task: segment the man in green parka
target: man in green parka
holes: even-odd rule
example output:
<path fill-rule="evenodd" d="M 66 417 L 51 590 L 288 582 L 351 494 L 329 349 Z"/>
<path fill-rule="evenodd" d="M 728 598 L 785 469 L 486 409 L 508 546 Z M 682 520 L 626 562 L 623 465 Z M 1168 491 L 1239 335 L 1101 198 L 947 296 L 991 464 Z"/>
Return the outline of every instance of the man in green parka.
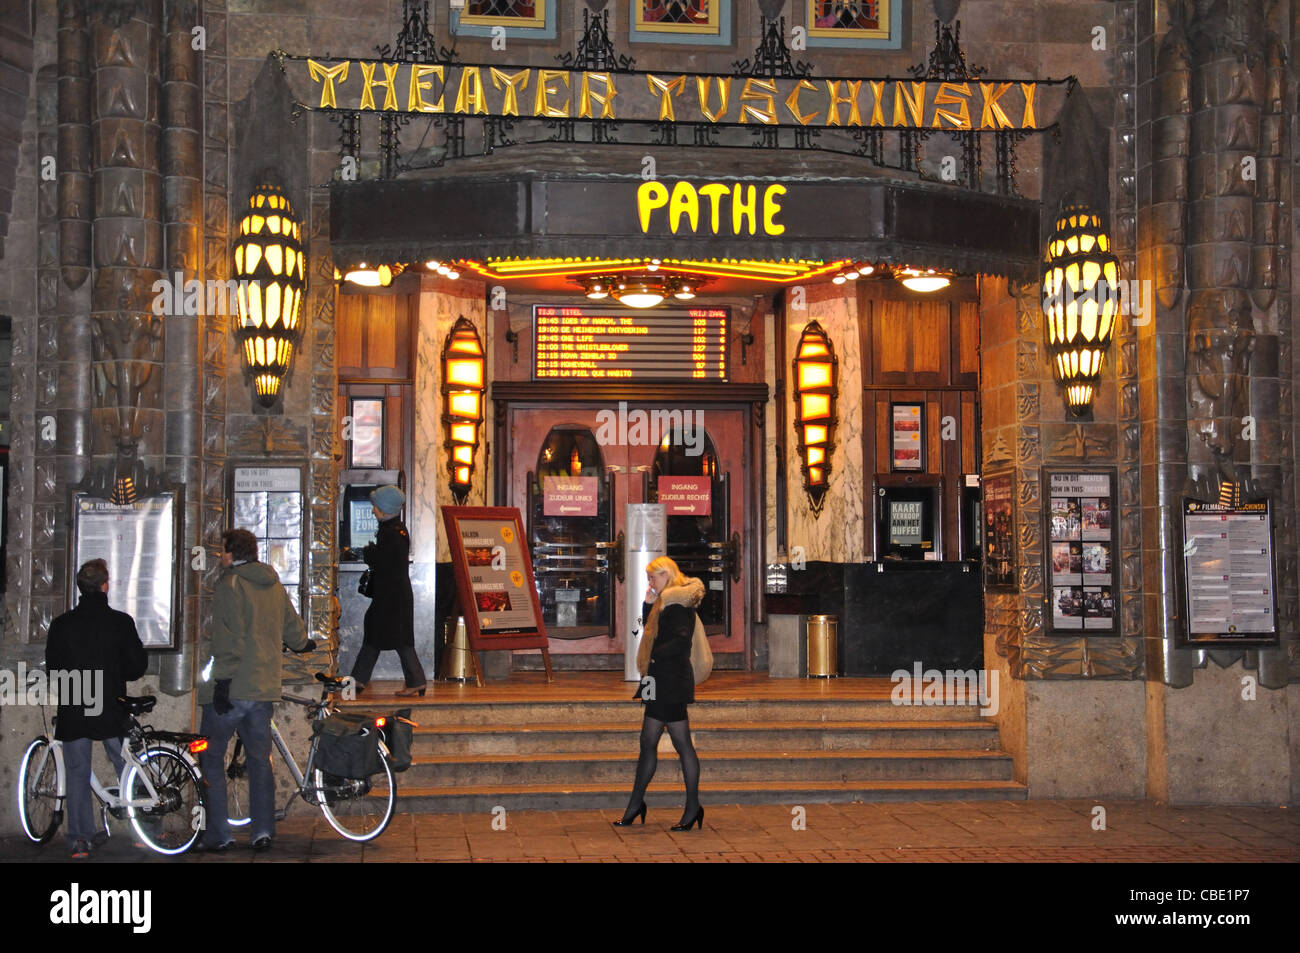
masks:
<path fill-rule="evenodd" d="M 275 826 L 270 724 L 273 704 L 281 698 L 281 661 L 282 645 L 301 653 L 316 648 L 273 567 L 258 561 L 257 538 L 248 530 L 236 529 L 223 533 L 222 572 L 214 593 L 211 634 L 200 656 L 203 666 L 198 687 L 198 702 L 203 706 L 200 730 L 210 743 L 199 759 L 208 793 L 202 849 L 221 853 L 234 845 L 228 821 L 225 756 L 229 740 L 237 730 L 247 753 L 252 847 L 260 852 L 271 847 Z"/>

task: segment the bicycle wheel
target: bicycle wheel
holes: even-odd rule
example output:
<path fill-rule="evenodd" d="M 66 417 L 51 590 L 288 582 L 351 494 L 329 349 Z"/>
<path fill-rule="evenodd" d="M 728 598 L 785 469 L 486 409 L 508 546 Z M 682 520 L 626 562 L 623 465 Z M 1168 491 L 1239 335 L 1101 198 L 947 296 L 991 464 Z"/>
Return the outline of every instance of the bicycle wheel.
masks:
<path fill-rule="evenodd" d="M 123 792 L 128 804 L 127 812 L 133 829 L 145 844 L 161 854 L 174 855 L 186 852 L 198 838 L 202 829 L 202 790 L 198 773 L 186 758 L 173 749 L 156 747 L 145 751 L 142 756 L 143 765 L 131 764 L 125 780 Z M 158 795 L 153 804 L 138 807 L 138 802 L 150 801 L 149 784 Z"/>
<path fill-rule="evenodd" d="M 251 823 L 250 797 L 246 754 L 240 738 L 236 735 L 233 740 L 232 753 L 225 768 L 227 791 L 227 805 L 228 823 L 234 827 L 242 827 Z"/>
<path fill-rule="evenodd" d="M 23 756 L 19 771 L 18 804 L 21 822 L 25 835 L 36 844 L 43 844 L 53 837 L 62 819 L 62 801 L 58 795 L 58 766 L 53 748 L 48 739 L 42 736 L 30 743 Z"/>
<path fill-rule="evenodd" d="M 318 805 L 331 826 L 344 837 L 354 841 L 363 842 L 377 837 L 386 829 L 394 813 L 395 789 L 392 772 L 387 759 L 381 752 L 382 773 L 376 774 L 365 780 L 350 780 L 327 775 L 319 769 L 312 771 Z"/>

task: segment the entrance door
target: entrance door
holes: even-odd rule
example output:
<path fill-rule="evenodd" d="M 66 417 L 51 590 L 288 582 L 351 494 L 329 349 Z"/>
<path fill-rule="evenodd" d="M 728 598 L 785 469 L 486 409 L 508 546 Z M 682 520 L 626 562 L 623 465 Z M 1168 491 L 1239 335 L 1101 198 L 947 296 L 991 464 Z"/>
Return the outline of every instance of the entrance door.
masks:
<path fill-rule="evenodd" d="M 742 586 L 736 583 L 744 522 L 744 411 L 731 409 L 703 411 L 624 403 L 618 411 L 588 406 L 545 408 L 512 407 L 509 412 L 510 455 L 507 505 L 518 506 L 524 515 L 552 657 L 574 656 L 566 667 L 621 670 L 626 636 L 622 610 L 627 585 L 642 594 L 646 580 L 621 580 L 625 503 L 655 502 L 666 477 L 701 477 L 709 499 L 694 500 L 700 514 L 669 517 L 669 553 L 686 573 L 706 582 L 706 599 L 700 610 L 714 653 L 743 653 L 746 645 L 746 618 Z"/>

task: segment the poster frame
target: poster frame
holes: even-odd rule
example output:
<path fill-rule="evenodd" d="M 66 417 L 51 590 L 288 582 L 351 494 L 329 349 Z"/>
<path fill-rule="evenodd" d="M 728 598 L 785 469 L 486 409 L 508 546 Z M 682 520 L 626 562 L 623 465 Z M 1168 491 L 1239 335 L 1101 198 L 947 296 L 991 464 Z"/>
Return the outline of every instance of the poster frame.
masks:
<path fill-rule="evenodd" d="M 1041 492 L 1042 508 L 1040 529 L 1042 542 L 1043 616 L 1043 629 L 1046 634 L 1057 637 L 1091 638 L 1096 637 L 1114 638 L 1122 636 L 1122 542 L 1118 506 L 1116 467 L 1080 466 L 1051 466 L 1041 468 Z M 1113 601 L 1111 625 L 1107 627 L 1079 628 L 1056 627 L 1053 601 L 1055 588 L 1052 569 L 1052 541 L 1051 481 L 1053 476 L 1102 475 L 1107 477 L 1110 518 L 1110 542 L 1111 588 Z M 1080 587 L 1086 587 L 1087 583 L 1080 579 Z"/>
<path fill-rule="evenodd" d="M 548 640 L 525 530 L 521 513 L 517 507 L 489 507 L 441 505 L 441 511 L 451 556 L 457 603 L 452 612 L 464 617 L 472 653 L 495 650 L 541 649 L 549 682 L 552 678 Z M 483 634 L 471 584 L 470 569 L 460 529 L 460 522 L 471 520 L 505 521 L 513 525 L 513 541 L 502 541 L 506 545 L 516 549 L 525 577 L 524 583 L 529 595 L 536 632 L 512 633 L 498 636 Z M 483 666 L 476 661 L 481 686 Z"/>
<path fill-rule="evenodd" d="M 985 591 L 1016 593 L 1020 591 L 1017 529 L 1018 505 L 1016 489 L 1016 473 L 1012 470 L 1001 470 L 981 476 L 982 504 L 981 517 L 987 522 L 989 511 L 990 487 L 996 487 L 1005 482 L 1009 489 L 1010 515 L 1010 549 L 1011 579 L 1009 583 L 993 582 L 992 559 L 988 547 L 991 537 L 987 527 L 982 527 L 982 548 L 981 559 L 983 566 Z"/>
<path fill-rule="evenodd" d="M 1252 633 L 1237 635 L 1226 633 L 1197 633 L 1190 631 L 1191 615 L 1187 560 L 1187 535 L 1186 518 L 1189 503 L 1220 505 L 1218 500 L 1207 500 L 1184 494 L 1180 500 L 1176 529 L 1180 554 L 1177 571 L 1179 612 L 1174 641 L 1175 648 L 1188 649 L 1257 648 L 1277 647 L 1280 643 L 1278 623 L 1277 585 L 1278 575 L 1274 512 L 1271 498 L 1267 495 L 1241 500 L 1243 505 L 1263 503 L 1268 520 L 1273 631 L 1269 633 Z M 1239 509 L 1234 506 L 1226 509 Z"/>
<path fill-rule="evenodd" d="M 890 473 L 924 474 L 928 472 L 926 430 L 926 404 L 922 401 L 891 401 L 889 405 L 889 417 L 888 421 L 890 438 L 889 449 Z M 919 457 L 915 464 L 900 465 L 896 456 L 899 446 L 899 435 L 904 432 L 895 429 L 895 411 L 899 407 L 916 409 L 919 426 Z"/>
<path fill-rule="evenodd" d="M 308 561 L 311 532 L 311 508 L 306 489 L 306 466 L 301 463 L 286 461 L 270 461 L 263 459 L 236 458 L 228 460 L 226 477 L 225 516 L 225 529 L 234 529 L 234 497 L 237 470 L 253 468 L 295 470 L 298 475 L 298 492 L 302 500 L 302 517 L 300 533 L 300 580 L 296 586 L 299 598 L 299 614 L 310 631 L 310 602 L 308 586 L 310 573 L 305 571 Z M 258 536 L 259 545 L 263 542 L 263 537 Z"/>
<path fill-rule="evenodd" d="M 184 485 L 177 485 L 136 499 L 136 503 L 144 503 L 169 498 L 172 507 L 171 538 L 162 542 L 171 554 L 170 601 L 167 638 L 166 642 L 140 640 L 147 651 L 175 651 L 179 646 L 182 617 L 182 603 L 179 571 L 186 561 L 177 555 L 178 540 L 182 539 L 182 522 L 185 510 Z M 68 494 L 68 509 L 70 520 L 65 591 L 65 598 L 69 608 L 75 606 L 79 597 L 75 580 L 80 566 L 89 559 L 102 558 L 83 552 L 80 534 L 81 520 L 78 499 L 83 497 L 107 504 L 111 502 L 84 489 L 72 488 Z M 114 609 L 129 613 L 138 624 L 137 614 L 133 605 L 112 605 Z M 109 564 L 110 580 L 119 568 Z"/>

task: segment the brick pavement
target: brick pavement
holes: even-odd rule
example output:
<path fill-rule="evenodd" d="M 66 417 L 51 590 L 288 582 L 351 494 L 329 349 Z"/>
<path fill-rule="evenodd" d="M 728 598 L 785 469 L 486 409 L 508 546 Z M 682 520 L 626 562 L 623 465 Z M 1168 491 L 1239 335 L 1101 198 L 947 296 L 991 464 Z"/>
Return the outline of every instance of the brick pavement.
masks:
<path fill-rule="evenodd" d="M 504 830 L 494 830 L 492 814 L 455 815 L 402 814 L 377 841 L 359 846 L 340 838 L 319 815 L 297 803 L 279 827 L 274 851 L 256 855 L 244 846 L 226 855 L 189 855 L 173 860 L 131 847 L 128 828 L 115 823 L 113 840 L 82 865 L 115 862 L 230 864 L 290 862 L 456 862 L 758 862 L 951 863 L 972 862 L 1143 863 L 1149 862 L 1218 863 L 1300 862 L 1300 813 L 1284 808 L 1235 806 L 1169 807 L 1145 801 L 1035 800 L 913 803 L 806 804 L 803 829 L 796 829 L 793 806 L 707 806 L 704 829 L 681 834 L 668 831 L 678 812 L 651 811 L 644 827 L 613 829 L 614 812 L 508 812 Z M 11 862 L 68 862 L 60 834 L 52 844 L 38 848 L 11 834 L 0 839 L 0 860 Z M 1106 807 L 1106 830 L 1093 830 L 1096 805 Z"/>

